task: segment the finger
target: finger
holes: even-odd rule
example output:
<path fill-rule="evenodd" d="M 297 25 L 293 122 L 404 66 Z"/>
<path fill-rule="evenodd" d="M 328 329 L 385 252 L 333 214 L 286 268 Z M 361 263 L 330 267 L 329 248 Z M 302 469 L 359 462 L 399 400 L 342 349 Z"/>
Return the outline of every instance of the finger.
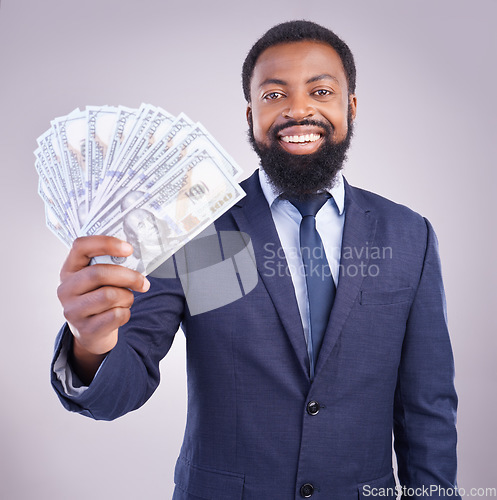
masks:
<path fill-rule="evenodd" d="M 114 347 L 117 340 L 117 330 L 129 321 L 130 315 L 130 308 L 114 308 L 88 318 L 73 325 L 72 331 L 75 336 L 83 347 L 96 354 L 104 353 L 109 351 Z"/>
<path fill-rule="evenodd" d="M 91 336 L 97 338 L 115 330 L 122 326 L 129 321 L 130 315 L 130 308 L 114 308 L 96 315 L 95 315 L 87 319 L 86 324 L 86 328 L 78 328 L 79 333 L 81 334 L 85 333 L 88 337 Z"/>
<path fill-rule="evenodd" d="M 97 264 L 82 269 L 76 273 L 72 273 L 67 275 L 60 285 L 57 291 L 59 299 L 62 302 L 68 298 L 82 295 L 103 286 L 109 286 L 130 289 L 139 292 L 144 292 L 148 290 L 150 286 L 149 281 L 140 273 L 122 266 L 109 264 Z"/>
<path fill-rule="evenodd" d="M 113 237 L 101 235 L 82 237 L 76 239 L 62 267 L 60 275 L 62 281 L 67 275 L 75 272 L 87 266 L 93 257 L 104 255 L 110 255 L 118 257 L 127 257 L 133 253 L 133 248 L 129 243 Z"/>
<path fill-rule="evenodd" d="M 114 308 L 130 308 L 134 301 L 133 293 L 127 289 L 114 287 L 101 287 L 101 288 L 80 296 L 67 300 L 64 305 L 64 315 L 68 322 L 76 326 L 81 321 L 93 316 Z"/>

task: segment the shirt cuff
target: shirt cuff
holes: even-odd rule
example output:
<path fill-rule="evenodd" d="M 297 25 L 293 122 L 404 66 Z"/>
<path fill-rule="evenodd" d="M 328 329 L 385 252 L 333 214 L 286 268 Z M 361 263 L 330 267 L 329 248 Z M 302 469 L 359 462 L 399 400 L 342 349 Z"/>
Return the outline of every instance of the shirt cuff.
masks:
<path fill-rule="evenodd" d="M 68 357 L 72 344 L 72 336 L 68 335 L 65 335 L 62 341 L 59 353 L 59 355 L 55 361 L 54 366 L 54 372 L 62 387 L 66 395 L 72 397 L 77 397 L 83 394 L 89 387 L 84 385 L 72 369 L 68 361 Z M 104 358 L 97 371 L 94 378 L 97 376 L 106 358 Z"/>

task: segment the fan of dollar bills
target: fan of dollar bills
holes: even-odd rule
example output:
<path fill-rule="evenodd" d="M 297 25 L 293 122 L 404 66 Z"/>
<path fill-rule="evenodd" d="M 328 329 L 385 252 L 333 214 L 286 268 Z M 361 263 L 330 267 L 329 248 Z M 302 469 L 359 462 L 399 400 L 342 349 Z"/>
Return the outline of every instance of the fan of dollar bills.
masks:
<path fill-rule="evenodd" d="M 47 226 L 69 247 L 78 236 L 101 234 L 114 236 L 127 241 L 133 245 L 135 252 L 129 258 L 99 257 L 96 262 L 121 264 L 144 273 L 148 274 L 199 233 L 245 195 L 236 181 L 242 171 L 201 124 L 195 123 L 182 113 L 176 117 L 162 109 L 149 105 L 141 105 L 140 109 L 106 106 L 89 106 L 83 111 L 77 109 L 66 116 L 54 119 L 49 130 L 39 137 L 35 164 L 39 177 L 39 193 L 44 201 Z"/>

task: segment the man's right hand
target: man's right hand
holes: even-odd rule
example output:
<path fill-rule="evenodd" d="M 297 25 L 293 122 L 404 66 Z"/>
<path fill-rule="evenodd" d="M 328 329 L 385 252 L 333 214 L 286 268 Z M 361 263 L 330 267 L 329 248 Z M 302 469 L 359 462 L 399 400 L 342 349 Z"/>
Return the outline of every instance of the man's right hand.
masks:
<path fill-rule="evenodd" d="M 117 343 L 119 327 L 127 323 L 130 317 L 130 309 L 134 299 L 132 291 L 145 292 L 149 289 L 150 283 L 142 274 L 119 265 L 103 264 L 89 265 L 91 259 L 96 256 L 109 255 L 120 257 L 130 256 L 133 252 L 132 245 L 110 236 L 90 236 L 76 239 L 62 268 L 60 275 L 61 283 L 58 289 L 58 297 L 64 309 L 64 315 L 74 337 L 72 366 L 84 384 L 89 384 L 105 356 Z"/>

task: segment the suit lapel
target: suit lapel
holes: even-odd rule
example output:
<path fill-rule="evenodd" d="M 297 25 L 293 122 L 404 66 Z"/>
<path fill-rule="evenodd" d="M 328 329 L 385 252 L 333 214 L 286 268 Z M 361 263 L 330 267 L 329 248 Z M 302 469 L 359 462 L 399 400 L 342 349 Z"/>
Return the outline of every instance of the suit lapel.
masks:
<path fill-rule="evenodd" d="M 370 211 L 360 206 L 355 200 L 353 189 L 345 181 L 345 219 L 342 243 L 339 279 L 336 295 L 329 321 L 317 362 L 316 371 L 316 378 L 326 362 L 334 347 L 359 292 L 361 284 L 364 278 L 365 271 L 368 267 L 369 256 L 376 229 L 376 220 Z"/>
<path fill-rule="evenodd" d="M 276 309 L 284 328 L 297 355 L 301 368 L 308 377 L 309 371 L 309 365 L 303 329 L 293 284 L 288 267 L 267 201 L 261 189 L 257 171 L 241 185 L 248 195 L 230 210 L 240 230 L 248 234 L 251 238 L 254 250 L 259 275 Z"/>

